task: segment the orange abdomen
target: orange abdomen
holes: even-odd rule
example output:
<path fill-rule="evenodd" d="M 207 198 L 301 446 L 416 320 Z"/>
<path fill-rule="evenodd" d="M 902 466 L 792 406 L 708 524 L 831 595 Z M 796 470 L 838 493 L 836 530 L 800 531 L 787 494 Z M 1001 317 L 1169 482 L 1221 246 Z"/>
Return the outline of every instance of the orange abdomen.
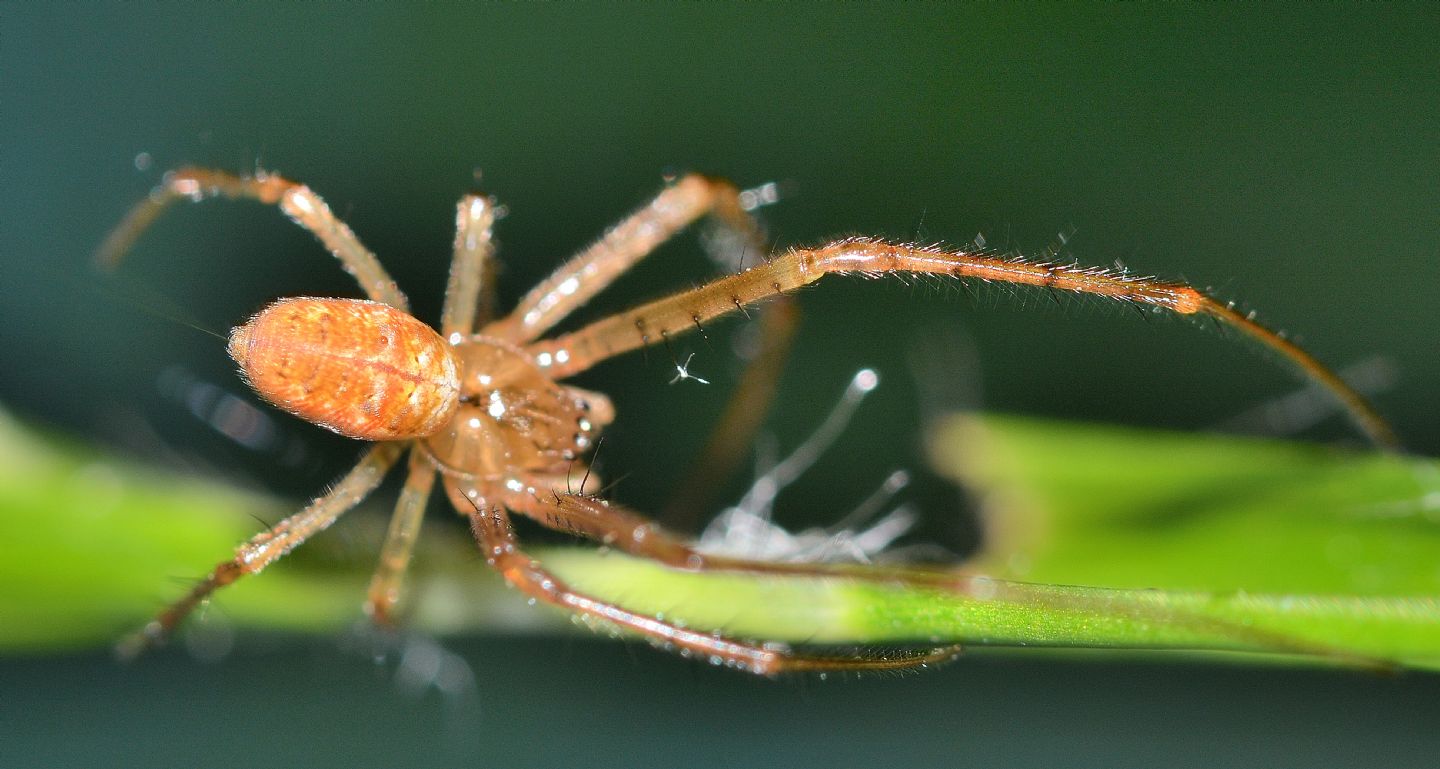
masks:
<path fill-rule="evenodd" d="M 295 298 L 274 302 L 231 333 L 228 349 L 255 390 L 271 403 L 295 415 L 349 437 L 367 440 L 391 440 L 427 436 L 441 428 L 458 407 L 460 368 L 450 346 L 432 328 L 399 309 L 377 302 L 341 299 Z"/>

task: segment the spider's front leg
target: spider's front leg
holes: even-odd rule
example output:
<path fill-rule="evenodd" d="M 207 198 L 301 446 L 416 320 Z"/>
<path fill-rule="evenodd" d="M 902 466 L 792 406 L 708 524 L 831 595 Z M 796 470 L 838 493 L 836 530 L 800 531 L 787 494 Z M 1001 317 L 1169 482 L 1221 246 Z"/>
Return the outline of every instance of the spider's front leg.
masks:
<path fill-rule="evenodd" d="M 138 632 L 121 641 L 116 652 L 123 658 L 130 658 L 164 641 L 187 616 L 216 591 L 249 574 L 257 573 L 301 544 L 311 536 L 325 529 L 343 514 L 355 506 L 377 487 L 387 471 L 401 455 L 403 445 L 395 443 L 383 443 L 370 448 L 356 466 L 329 491 L 302 510 L 252 538 L 238 548 L 234 557 L 219 564 L 184 597 L 170 606 Z"/>
<path fill-rule="evenodd" d="M 571 333 L 530 344 L 525 348 L 552 379 L 560 379 L 579 373 L 608 358 L 687 333 L 707 321 L 814 282 L 829 274 L 856 273 L 869 276 L 903 273 L 926 274 L 1023 285 L 1107 297 L 1185 315 L 1208 316 L 1247 335 L 1287 358 L 1313 381 L 1324 387 L 1342 404 L 1358 427 L 1377 445 L 1396 450 L 1400 445 L 1390 425 L 1362 396 L 1310 353 L 1242 312 L 1187 285 L 1069 265 L 1024 261 L 983 252 L 951 251 L 858 238 L 811 249 L 796 249 L 744 271 L 598 321 Z"/>
<path fill-rule="evenodd" d="M 473 333 L 476 324 L 488 322 L 494 301 L 494 275 L 495 269 L 493 227 L 497 214 L 497 205 L 493 199 L 476 195 L 465 195 L 457 205 L 457 221 L 453 255 L 444 300 L 440 330 L 443 337 L 453 344 Z"/>
<path fill-rule="evenodd" d="M 307 187 L 275 174 L 259 173 L 252 177 L 237 176 L 226 172 L 200 168 L 183 168 L 168 173 L 147 199 L 135 206 L 105 240 L 96 253 L 97 262 L 104 267 L 114 267 L 140 236 L 165 210 L 178 201 L 197 202 L 212 198 L 250 199 L 268 205 L 276 205 L 295 223 L 313 234 L 341 263 L 371 299 L 408 311 L 408 301 L 373 253 L 368 250 L 349 227 L 334 214 L 324 200 Z"/>
<path fill-rule="evenodd" d="M 742 642 L 681 627 L 669 621 L 631 611 L 611 602 L 576 591 L 524 552 L 514 534 L 508 514 L 499 506 L 487 508 L 458 487 L 450 491 L 452 499 L 459 509 L 469 505 L 468 515 L 474 535 L 489 564 L 503 575 L 509 584 L 534 599 L 569 610 L 590 621 L 638 633 L 659 646 L 678 650 L 686 656 L 696 656 L 712 662 L 763 675 L 808 671 L 885 670 L 922 667 L 950 659 L 959 652 L 958 647 L 947 647 L 924 652 L 883 657 L 816 657 L 795 655 L 783 644 Z"/>

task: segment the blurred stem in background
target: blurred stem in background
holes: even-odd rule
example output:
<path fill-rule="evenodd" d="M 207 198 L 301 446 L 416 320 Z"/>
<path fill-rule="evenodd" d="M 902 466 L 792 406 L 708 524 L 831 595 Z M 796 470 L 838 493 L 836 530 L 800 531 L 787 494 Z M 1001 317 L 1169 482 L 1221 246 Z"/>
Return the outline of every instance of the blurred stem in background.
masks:
<path fill-rule="evenodd" d="M 577 588 L 646 611 L 747 638 L 854 647 L 954 641 L 974 645 L 1279 652 L 1288 660 L 1431 668 L 1440 665 L 1440 602 L 1436 602 L 1440 538 L 1432 508 L 1438 468 L 1433 461 L 1260 440 L 1172 434 L 1001 417 L 954 416 L 937 430 L 931 447 L 939 469 L 965 482 L 982 497 L 987 544 L 950 581 L 916 580 L 890 566 L 867 567 L 894 580 L 676 573 L 642 561 L 582 548 L 537 548 L 539 558 Z M 141 624 L 172 597 L 261 525 L 290 511 L 285 503 L 211 483 L 135 467 L 82 446 L 38 435 L 5 416 L 0 426 L 0 648 L 14 654 L 101 648 Z M 331 634 L 359 620 L 364 585 L 384 521 L 357 513 L 279 565 L 224 591 L 187 633 L 223 629 Z M 419 630 L 439 634 L 530 631 L 556 627 L 554 611 L 528 607 L 489 572 L 462 531 L 433 525 L 419 547 L 410 620 Z"/>

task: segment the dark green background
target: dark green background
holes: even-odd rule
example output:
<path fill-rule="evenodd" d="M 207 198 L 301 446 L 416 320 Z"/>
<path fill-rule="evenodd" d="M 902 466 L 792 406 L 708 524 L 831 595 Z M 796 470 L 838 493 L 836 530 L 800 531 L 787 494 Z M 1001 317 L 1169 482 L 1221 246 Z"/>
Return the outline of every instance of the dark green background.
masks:
<path fill-rule="evenodd" d="M 792 185 L 790 197 L 765 215 L 781 243 L 807 243 L 853 232 L 964 243 L 981 232 L 990 244 L 1038 253 L 1066 232 L 1074 259 L 1189 280 L 1253 307 L 1337 366 L 1384 355 L 1401 378 L 1377 400 L 1415 450 L 1440 451 L 1433 291 L 1440 282 L 1440 16 L 1428 6 L 1296 8 L 1287 13 L 1244 8 L 686 7 L 154 7 L 0 6 L 0 276 L 0 404 L 151 461 L 180 463 L 298 497 L 322 487 L 355 449 L 288 422 L 305 455 L 297 467 L 223 443 L 163 389 L 166 369 L 241 392 L 218 341 L 143 311 L 145 304 L 222 331 L 276 295 L 355 293 L 333 262 L 271 210 L 218 204 L 177 212 L 147 238 L 117 283 L 92 272 L 88 252 L 168 166 L 278 169 L 317 188 L 385 261 L 426 319 L 438 314 L 456 198 L 472 187 L 474 171 L 513 211 L 499 226 L 508 301 L 680 168 Z M 376 669 L 325 641 L 243 651 L 213 666 L 169 654 L 123 670 L 101 657 L 0 661 L 0 747 L 7 765 L 487 765 L 985 764 L 1416 765 L 1433 760 L 1438 688 L 1430 677 L 1384 680 L 1353 674 L 985 657 L 917 678 L 773 683 L 701 670 L 642 648 L 574 640 L 456 642 L 481 679 L 470 704 L 407 699 Z M 838 280 L 804 293 L 805 321 L 772 428 L 786 446 L 804 437 L 857 366 L 874 365 L 888 380 L 839 450 L 781 502 L 788 521 L 842 514 L 896 466 L 917 467 L 923 419 L 932 407 L 967 406 L 1187 429 L 1207 428 L 1295 386 L 1285 367 L 1209 328 L 1025 292 Z M 738 367 L 724 344 L 690 343 L 697 371 L 717 387 L 671 386 L 663 354 L 609 362 L 582 381 L 613 393 L 622 414 L 604 449 L 621 498 L 650 510 L 661 504 L 717 411 Z M 607 310 L 704 278 L 708 269 L 686 237 L 597 303 Z M 962 531 L 956 493 L 931 478 L 914 491 L 937 537 Z M 1311 437 L 1349 436 L 1336 420 Z"/>

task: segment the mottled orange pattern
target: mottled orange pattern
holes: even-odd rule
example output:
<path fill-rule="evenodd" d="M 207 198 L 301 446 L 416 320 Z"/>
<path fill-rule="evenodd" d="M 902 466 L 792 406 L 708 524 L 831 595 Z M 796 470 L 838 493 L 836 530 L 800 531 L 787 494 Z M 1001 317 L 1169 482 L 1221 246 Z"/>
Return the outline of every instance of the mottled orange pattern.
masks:
<path fill-rule="evenodd" d="M 451 348 L 432 328 L 408 314 L 379 302 L 323 298 L 291 298 L 273 303 L 232 332 L 228 348 L 252 386 L 267 400 L 293 414 L 346 436 L 366 440 L 392 440 L 425 436 L 437 431 L 458 407 L 459 368 Z"/>

